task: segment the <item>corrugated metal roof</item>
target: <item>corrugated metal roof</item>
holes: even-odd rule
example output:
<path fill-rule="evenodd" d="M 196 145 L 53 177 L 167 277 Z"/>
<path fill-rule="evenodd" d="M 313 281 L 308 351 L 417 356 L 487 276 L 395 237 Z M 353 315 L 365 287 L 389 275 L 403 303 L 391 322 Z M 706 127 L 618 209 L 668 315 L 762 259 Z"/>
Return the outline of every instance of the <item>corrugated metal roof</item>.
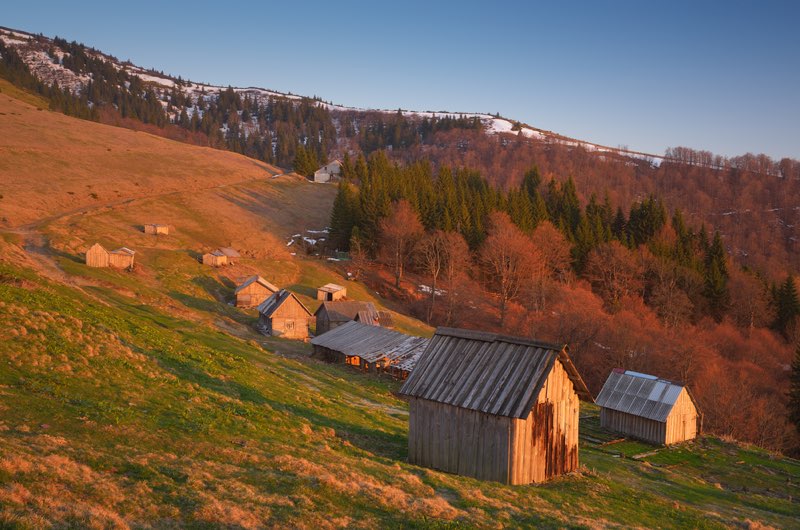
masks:
<path fill-rule="evenodd" d="M 526 419 L 538 397 L 539 391 L 557 360 L 562 363 L 570 378 L 576 391 L 583 399 L 591 401 L 591 396 L 568 356 L 566 347 L 524 339 L 472 331 L 447 328 L 439 328 L 425 351 L 420 357 L 414 370 L 400 390 L 402 394 L 496 415 Z"/>
<path fill-rule="evenodd" d="M 425 348 L 430 340 L 425 338 L 412 336 L 391 330 L 354 321 L 350 321 L 312 339 L 310 343 L 332 350 L 340 352 L 348 356 L 355 356 L 371 363 L 385 358 L 391 363 L 414 360 Z"/>
<path fill-rule="evenodd" d="M 267 299 L 258 306 L 258 312 L 264 316 L 269 317 L 287 300 L 291 297 L 307 312 L 310 317 L 310 312 L 294 294 L 284 288 L 279 291 L 274 293 Z"/>
<path fill-rule="evenodd" d="M 632 371 L 626 371 L 614 370 L 609 376 L 596 400 L 599 406 L 661 422 L 665 422 L 684 386 L 681 384 L 661 379 L 655 376 Z"/>
<path fill-rule="evenodd" d="M 241 290 L 255 282 L 257 282 L 269 290 L 274 293 L 280 289 L 258 275 L 255 275 L 248 278 L 240 285 L 235 289 L 235 294 L 241 291 Z"/>
<path fill-rule="evenodd" d="M 119 254 L 134 255 L 135 251 L 126 247 L 122 247 L 109 252 L 112 254 Z"/>
<path fill-rule="evenodd" d="M 321 304 L 315 315 L 324 309 L 327 313 L 329 321 L 334 322 L 345 322 L 353 320 L 358 316 L 360 312 L 365 311 L 363 323 L 379 322 L 379 318 L 377 310 L 372 302 L 356 301 L 326 301 Z"/>

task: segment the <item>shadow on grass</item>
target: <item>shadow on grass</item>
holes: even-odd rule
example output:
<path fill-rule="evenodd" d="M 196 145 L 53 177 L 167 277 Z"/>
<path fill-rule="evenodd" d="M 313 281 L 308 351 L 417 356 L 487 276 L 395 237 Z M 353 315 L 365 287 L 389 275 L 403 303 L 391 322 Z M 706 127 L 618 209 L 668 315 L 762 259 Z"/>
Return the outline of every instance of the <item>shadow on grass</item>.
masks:
<path fill-rule="evenodd" d="M 286 288 L 296 294 L 300 294 L 316 300 L 317 291 L 315 288 L 299 284 L 294 284 Z"/>
<path fill-rule="evenodd" d="M 407 449 L 407 437 L 401 433 L 393 434 L 377 428 L 372 428 L 351 423 L 334 416 L 327 416 L 301 406 L 276 401 L 268 400 L 268 404 L 275 410 L 283 410 L 293 415 L 307 419 L 315 426 L 321 426 L 332 428 L 335 432 L 337 437 L 364 451 L 395 461 L 406 461 L 408 456 Z"/>

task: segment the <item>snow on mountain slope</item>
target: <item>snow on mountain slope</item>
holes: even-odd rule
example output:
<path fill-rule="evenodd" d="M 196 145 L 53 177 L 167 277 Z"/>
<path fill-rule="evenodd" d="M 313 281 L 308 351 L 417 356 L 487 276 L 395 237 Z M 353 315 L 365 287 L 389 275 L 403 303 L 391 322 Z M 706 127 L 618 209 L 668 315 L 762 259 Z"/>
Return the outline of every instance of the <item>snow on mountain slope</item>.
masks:
<path fill-rule="evenodd" d="M 400 110 L 403 116 L 414 118 L 477 118 L 481 120 L 487 134 L 521 135 L 529 139 L 581 148 L 601 155 L 605 153 L 625 156 L 641 160 L 657 165 L 664 161 L 662 156 L 605 146 L 571 138 L 495 115 L 480 113 L 468 113 L 445 111 L 422 111 Z M 79 93 L 91 79 L 91 75 L 79 75 L 61 65 L 65 52 L 54 45 L 52 39 L 6 28 L 0 27 L 0 40 L 16 50 L 37 77 L 50 84 L 57 82 L 62 88 L 67 87 L 74 93 Z M 93 49 L 87 49 L 87 52 L 110 63 L 117 69 L 138 77 L 153 89 L 166 110 L 171 92 L 177 89 L 185 93 L 194 104 L 201 98 L 212 98 L 229 87 L 224 87 L 178 79 L 168 75 L 127 63 Z M 263 103 L 274 98 L 302 100 L 301 96 L 255 87 L 233 87 L 234 91 Z M 371 109 L 343 106 L 316 100 L 317 105 L 333 112 L 380 112 L 390 114 L 398 113 L 398 109 Z M 186 112 L 191 117 L 194 112 L 203 112 L 189 107 Z M 176 120 L 179 112 L 170 112 L 170 118 Z"/>

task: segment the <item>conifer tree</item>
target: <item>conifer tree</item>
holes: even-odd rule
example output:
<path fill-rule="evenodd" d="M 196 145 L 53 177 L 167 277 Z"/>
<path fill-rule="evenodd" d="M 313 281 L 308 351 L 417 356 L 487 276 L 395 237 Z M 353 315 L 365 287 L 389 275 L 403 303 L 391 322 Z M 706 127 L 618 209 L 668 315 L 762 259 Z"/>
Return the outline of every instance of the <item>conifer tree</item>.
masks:
<path fill-rule="evenodd" d="M 789 418 L 800 435 L 800 345 L 798 345 L 795 351 L 794 357 L 791 368 L 789 398 Z"/>
<path fill-rule="evenodd" d="M 706 254 L 705 265 L 705 288 L 704 293 L 709 302 L 712 315 L 718 321 L 722 320 L 722 316 L 727 309 L 730 298 L 727 285 L 728 279 L 728 274 L 726 260 L 726 256 L 719 232 L 715 231 L 714 239 Z"/>
<path fill-rule="evenodd" d="M 789 275 L 781 286 L 774 291 L 774 304 L 776 312 L 776 317 L 775 328 L 787 338 L 791 329 L 791 326 L 800 314 L 800 302 L 793 276 Z"/>

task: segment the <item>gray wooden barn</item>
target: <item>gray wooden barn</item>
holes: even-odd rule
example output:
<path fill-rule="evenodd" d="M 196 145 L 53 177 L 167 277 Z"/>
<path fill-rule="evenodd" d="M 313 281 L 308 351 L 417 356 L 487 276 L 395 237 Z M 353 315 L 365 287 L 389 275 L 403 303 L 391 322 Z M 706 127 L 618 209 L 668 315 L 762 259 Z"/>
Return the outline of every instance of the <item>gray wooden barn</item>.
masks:
<path fill-rule="evenodd" d="M 309 335 L 309 323 L 312 318 L 311 313 L 294 294 L 282 288 L 258 306 L 259 316 L 258 326 L 263 333 L 274 336 L 291 339 L 307 339 Z"/>
<path fill-rule="evenodd" d="M 356 301 L 343 301 L 324 302 L 321 304 L 315 313 L 316 321 L 316 335 L 320 335 L 329 331 L 349 321 L 358 320 L 364 324 L 377 326 L 380 325 L 380 315 L 372 302 Z"/>
<path fill-rule="evenodd" d="M 315 337 L 310 341 L 314 347 L 314 357 L 330 362 L 349 364 L 370 372 L 390 371 L 391 367 L 401 362 L 414 362 L 428 344 L 429 339 L 413 336 L 387 329 L 354 321 L 349 321 L 324 334 Z"/>
<path fill-rule="evenodd" d="M 702 417 L 695 401 L 688 388 L 682 384 L 662 379 L 651 375 L 615 369 L 609 376 L 596 400 L 597 404 L 601 407 L 600 414 L 601 427 L 619 432 L 631 437 L 655 444 L 668 445 L 695 438 L 701 429 Z"/>
<path fill-rule="evenodd" d="M 561 474 L 575 470 L 578 466 L 579 399 L 593 400 L 570 358 L 566 347 L 529 340 L 461 329 L 439 328 L 399 392 L 409 399 L 409 461 L 414 464 L 481 479 L 511 484 L 542 482 Z"/>

